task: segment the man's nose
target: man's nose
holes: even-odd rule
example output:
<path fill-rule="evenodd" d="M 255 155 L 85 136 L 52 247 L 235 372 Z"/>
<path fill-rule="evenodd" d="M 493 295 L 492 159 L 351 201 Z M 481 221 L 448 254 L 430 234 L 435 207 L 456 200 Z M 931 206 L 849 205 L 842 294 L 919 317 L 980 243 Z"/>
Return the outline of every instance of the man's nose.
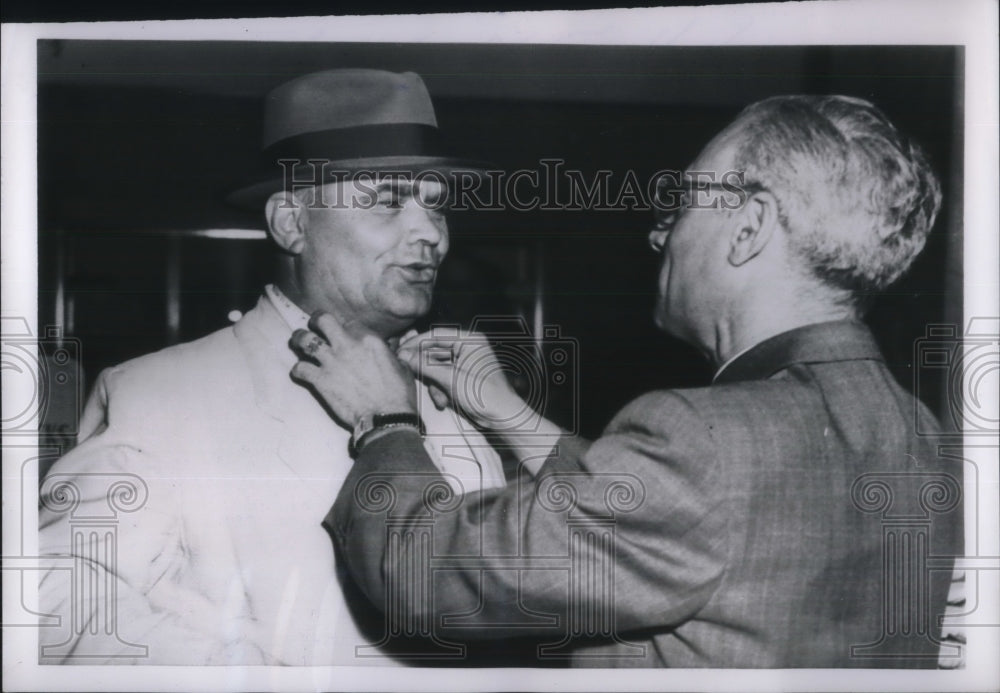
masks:
<path fill-rule="evenodd" d="M 407 205 L 404 217 L 406 221 L 411 242 L 422 242 L 432 246 L 439 246 L 447 242 L 447 226 L 443 213 L 415 200 L 411 200 Z"/>

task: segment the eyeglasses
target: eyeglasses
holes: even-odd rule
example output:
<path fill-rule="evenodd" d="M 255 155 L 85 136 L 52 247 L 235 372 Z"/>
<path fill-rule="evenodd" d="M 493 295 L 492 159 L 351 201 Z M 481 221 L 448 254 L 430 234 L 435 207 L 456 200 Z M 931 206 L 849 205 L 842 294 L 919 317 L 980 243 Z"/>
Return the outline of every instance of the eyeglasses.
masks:
<path fill-rule="evenodd" d="M 653 202 L 656 210 L 664 212 L 679 211 L 686 208 L 705 209 L 738 209 L 745 203 L 749 194 L 765 189 L 760 184 L 745 181 L 742 176 L 733 180 L 726 179 L 727 173 L 722 182 L 711 180 L 684 178 L 680 180 L 665 175 L 657 180 L 655 196 Z"/>
<path fill-rule="evenodd" d="M 742 208 L 750 194 L 767 190 L 765 186 L 750 182 L 721 182 L 687 179 L 678 180 L 665 177 L 657 181 L 654 209 L 655 223 L 648 236 L 650 247 L 657 253 L 661 252 L 669 235 L 689 210 L 732 210 Z"/>

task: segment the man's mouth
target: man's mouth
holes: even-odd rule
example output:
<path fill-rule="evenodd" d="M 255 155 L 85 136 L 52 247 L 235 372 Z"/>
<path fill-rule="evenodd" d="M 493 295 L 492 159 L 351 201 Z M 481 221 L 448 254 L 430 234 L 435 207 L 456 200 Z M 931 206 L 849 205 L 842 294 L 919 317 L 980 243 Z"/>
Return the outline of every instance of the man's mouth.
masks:
<path fill-rule="evenodd" d="M 406 264 L 396 265 L 399 270 L 406 280 L 412 283 L 433 283 L 436 277 L 437 264 L 426 262 L 415 262 Z"/>

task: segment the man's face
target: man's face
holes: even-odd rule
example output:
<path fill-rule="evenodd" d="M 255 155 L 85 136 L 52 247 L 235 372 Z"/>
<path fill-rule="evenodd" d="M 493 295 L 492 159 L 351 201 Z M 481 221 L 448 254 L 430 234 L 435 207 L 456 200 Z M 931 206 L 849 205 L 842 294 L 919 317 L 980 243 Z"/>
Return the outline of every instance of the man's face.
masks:
<path fill-rule="evenodd" d="M 315 192 L 322 193 L 322 205 L 311 205 L 306 211 L 305 241 L 300 256 L 300 285 L 310 309 L 320 308 L 333 314 L 344 324 L 359 323 L 377 334 L 387 337 L 401 332 L 430 309 L 438 267 L 448 251 L 448 229 L 439 200 L 446 192 L 442 184 L 435 181 L 394 180 L 376 183 L 359 181 L 330 184 Z"/>
<path fill-rule="evenodd" d="M 714 189 L 701 191 L 694 195 L 695 202 L 703 206 L 710 205 L 714 200 L 720 203 L 718 208 L 688 207 L 685 203 L 677 211 L 668 213 L 657 212 L 657 224 L 649 236 L 650 243 L 661 255 L 662 261 L 658 281 L 654 321 L 659 328 L 676 337 L 692 342 L 696 334 L 703 334 L 727 302 L 725 287 L 727 260 L 727 222 L 731 216 L 722 207 L 718 192 Z M 701 172 L 700 179 L 719 182 L 731 166 L 737 143 L 735 133 L 727 129 L 706 146 L 689 168 L 688 180 L 692 172 Z M 684 203 L 690 202 L 691 198 L 685 196 Z"/>

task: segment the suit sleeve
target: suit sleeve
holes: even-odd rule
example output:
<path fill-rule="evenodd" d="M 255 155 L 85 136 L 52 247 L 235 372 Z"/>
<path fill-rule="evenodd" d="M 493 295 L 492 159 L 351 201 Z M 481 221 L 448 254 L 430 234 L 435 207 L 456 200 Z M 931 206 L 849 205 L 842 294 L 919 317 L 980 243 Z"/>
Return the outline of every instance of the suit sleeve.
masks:
<path fill-rule="evenodd" d="M 680 624 L 706 604 L 722 577 L 725 564 L 725 517 L 716 493 L 718 469 L 709 427 L 680 396 L 665 393 L 644 396 L 627 407 L 589 449 L 557 450 L 533 480 L 450 500 L 439 495 L 441 483 L 414 432 L 399 431 L 384 435 L 363 449 L 325 522 L 357 583 L 379 609 L 405 604 L 413 613 L 399 615 L 408 618 L 436 618 L 477 604 L 474 618 L 486 626 L 477 637 L 505 637 L 513 634 L 498 625 L 523 606 L 563 614 L 568 607 L 586 613 L 613 613 L 618 631 Z M 400 554 L 402 535 L 424 533 L 430 524 L 433 530 L 431 562 L 448 569 L 434 571 L 433 598 L 393 601 L 394 589 L 412 582 L 412 567 Z M 580 589 L 571 576 L 574 564 L 596 566 L 599 574 L 614 576 L 597 588 Z"/>
<path fill-rule="evenodd" d="M 40 662 L 83 664 L 131 663 L 136 664 L 266 664 L 260 648 L 238 628 L 228 638 L 218 630 L 225 621 L 222 605 L 212 604 L 186 579 L 191 558 L 184 536 L 184 521 L 173 511 L 176 506 L 169 464 L 108 422 L 109 394 L 105 372 L 88 404 L 84 419 L 89 437 L 55 464 L 43 481 L 40 498 L 39 552 L 47 566 L 40 577 L 39 602 L 42 613 L 59 617 L 59 626 L 40 628 Z"/>

